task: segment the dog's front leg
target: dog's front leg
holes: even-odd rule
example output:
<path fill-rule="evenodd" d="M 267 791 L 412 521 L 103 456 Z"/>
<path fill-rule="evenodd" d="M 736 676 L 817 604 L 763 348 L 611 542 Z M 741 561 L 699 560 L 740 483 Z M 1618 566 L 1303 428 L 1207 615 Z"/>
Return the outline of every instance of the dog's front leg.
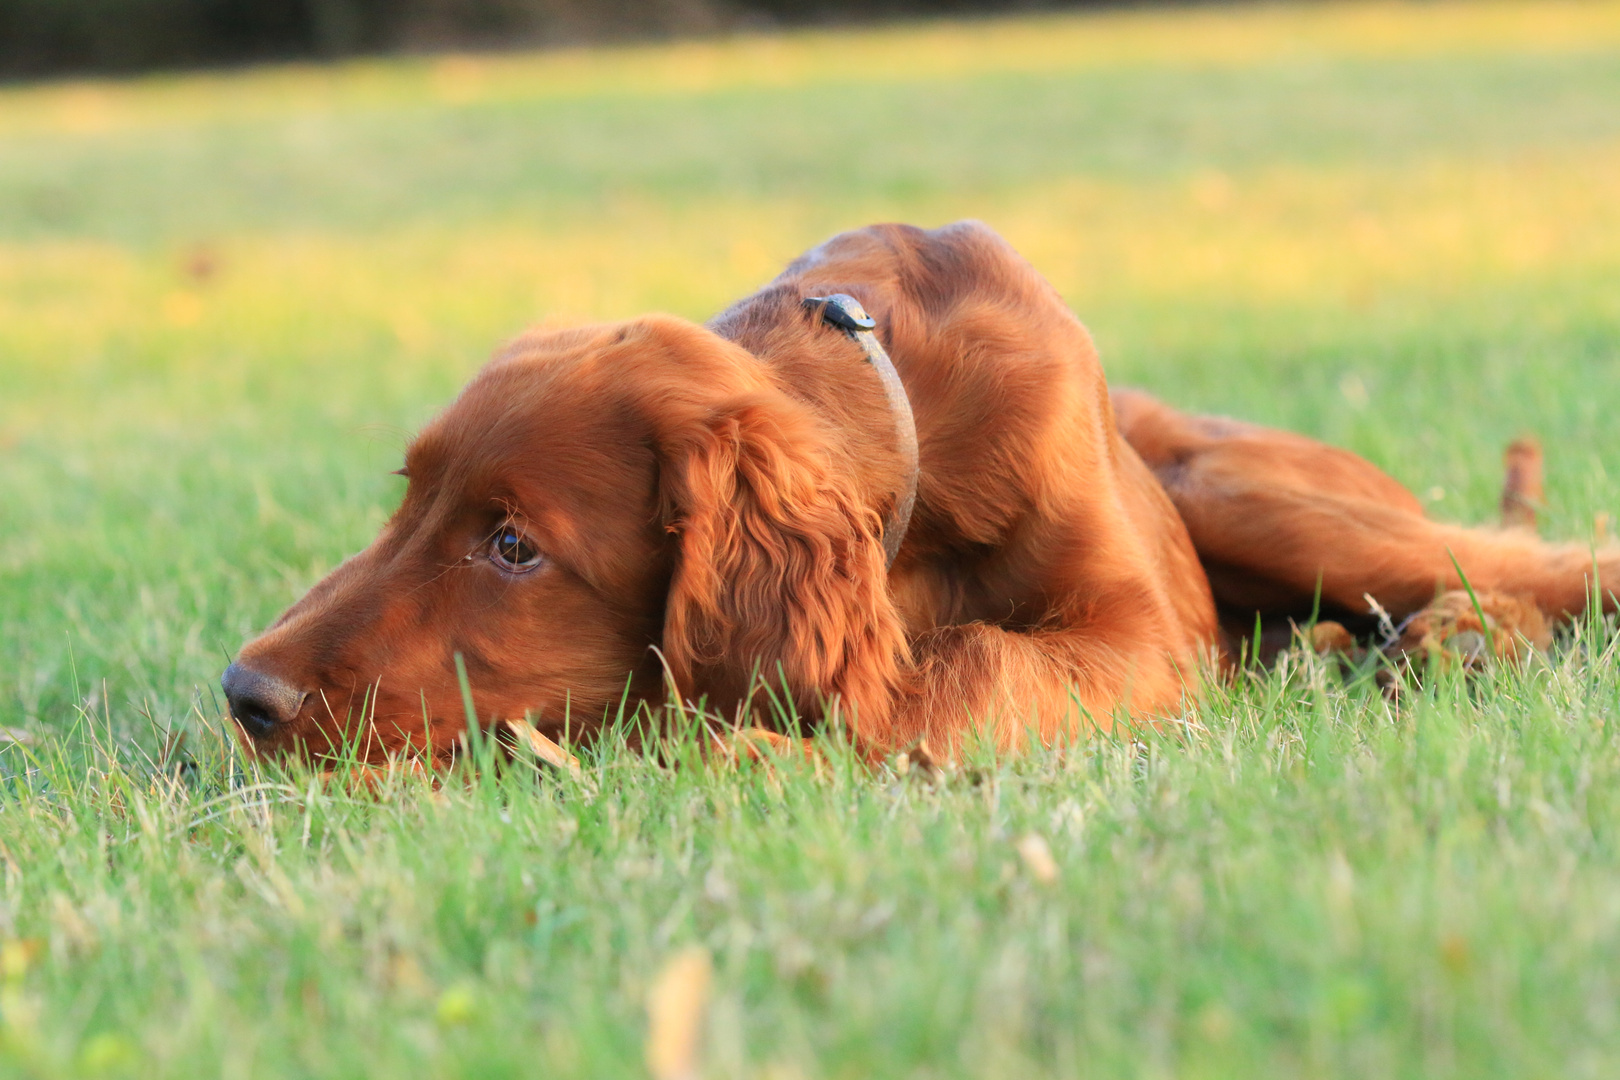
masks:
<path fill-rule="evenodd" d="M 1144 617 L 1146 625 L 1013 631 L 982 622 L 937 628 L 921 635 L 911 644 L 916 662 L 908 688 L 900 693 L 885 731 L 856 730 L 866 745 L 881 744 L 891 754 L 922 744 L 935 756 L 954 758 L 978 742 L 998 751 L 1016 750 L 1032 743 L 1050 745 L 1098 730 L 1107 731 L 1124 719 L 1150 723 L 1176 712 L 1197 682 L 1196 658 L 1176 655 L 1170 635 Z"/>

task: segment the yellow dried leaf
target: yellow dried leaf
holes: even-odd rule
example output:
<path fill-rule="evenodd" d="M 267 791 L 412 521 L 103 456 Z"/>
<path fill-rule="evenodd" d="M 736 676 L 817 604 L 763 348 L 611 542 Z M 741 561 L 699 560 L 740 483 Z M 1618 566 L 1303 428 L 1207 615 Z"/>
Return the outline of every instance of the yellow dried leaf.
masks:
<path fill-rule="evenodd" d="M 646 1046 L 646 1061 L 653 1080 L 695 1080 L 699 1073 L 702 1035 L 712 981 L 712 967 L 708 952 L 700 946 L 692 946 L 675 953 L 663 966 L 648 994 L 649 1031 Z"/>
<path fill-rule="evenodd" d="M 1017 850 L 1031 876 L 1043 884 L 1050 884 L 1056 881 L 1059 875 L 1058 867 L 1044 838 L 1037 833 L 1030 833 L 1017 842 Z"/>

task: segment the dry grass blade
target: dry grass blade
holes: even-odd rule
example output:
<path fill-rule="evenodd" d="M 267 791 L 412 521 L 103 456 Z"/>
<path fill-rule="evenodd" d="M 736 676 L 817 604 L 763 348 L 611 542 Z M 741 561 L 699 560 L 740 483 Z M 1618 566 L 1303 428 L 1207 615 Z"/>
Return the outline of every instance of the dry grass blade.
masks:
<path fill-rule="evenodd" d="M 649 1029 L 646 1050 L 647 1065 L 654 1080 L 694 1080 L 699 1075 L 703 1026 L 712 984 L 712 966 L 707 950 L 699 946 L 691 946 L 673 955 L 659 973 L 648 995 Z"/>
<path fill-rule="evenodd" d="M 541 733 L 525 721 L 507 720 L 506 724 L 512 733 L 517 736 L 522 744 L 527 746 L 537 759 L 557 768 L 565 770 L 576 777 L 581 776 L 581 766 L 578 758 L 569 753 L 561 746 Z"/>

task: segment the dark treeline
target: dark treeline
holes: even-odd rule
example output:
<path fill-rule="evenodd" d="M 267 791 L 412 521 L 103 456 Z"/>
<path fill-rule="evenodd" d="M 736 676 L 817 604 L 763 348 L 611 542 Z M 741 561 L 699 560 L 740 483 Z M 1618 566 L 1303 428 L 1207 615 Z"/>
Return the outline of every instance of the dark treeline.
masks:
<path fill-rule="evenodd" d="M 654 39 L 767 27 L 896 18 L 911 15 L 941 15 L 1084 6 L 1083 0 L 707 0 L 0 0 L 0 78 L 88 72 L 110 72 L 454 47 L 480 48 Z"/>

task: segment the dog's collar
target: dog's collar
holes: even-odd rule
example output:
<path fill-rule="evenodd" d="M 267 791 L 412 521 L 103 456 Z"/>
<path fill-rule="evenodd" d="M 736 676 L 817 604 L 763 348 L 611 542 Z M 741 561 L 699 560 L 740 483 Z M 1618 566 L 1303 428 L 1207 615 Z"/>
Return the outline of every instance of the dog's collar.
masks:
<path fill-rule="evenodd" d="M 892 362 L 873 332 L 876 322 L 855 298 L 847 294 L 838 293 L 825 296 L 804 298 L 805 307 L 821 306 L 821 317 L 825 322 L 846 332 L 862 350 L 881 380 L 895 425 L 898 448 L 902 459 L 904 479 L 900 490 L 894 493 L 892 507 L 883 524 L 883 543 L 887 566 L 893 565 L 907 530 L 916 499 L 919 474 L 919 448 L 914 416 L 904 386 Z"/>

